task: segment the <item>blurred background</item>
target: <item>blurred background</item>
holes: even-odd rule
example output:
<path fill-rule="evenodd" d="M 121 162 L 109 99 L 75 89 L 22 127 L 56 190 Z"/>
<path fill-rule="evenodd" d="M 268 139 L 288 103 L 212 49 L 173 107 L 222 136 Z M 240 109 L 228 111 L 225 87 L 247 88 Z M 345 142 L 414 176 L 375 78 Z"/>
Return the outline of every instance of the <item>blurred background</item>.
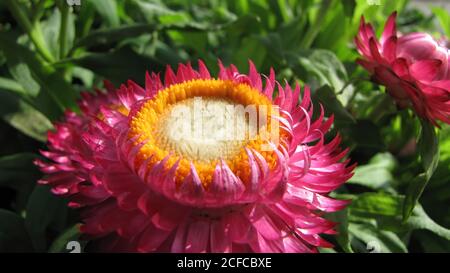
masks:
<path fill-rule="evenodd" d="M 411 182 L 422 170 L 416 151 L 420 123 L 410 110 L 398 111 L 382 87 L 371 82 L 367 73 L 355 64 L 358 54 L 353 43 L 362 15 L 373 24 L 379 35 L 388 16 L 398 10 L 398 29 L 402 32 L 425 31 L 440 40 L 450 36 L 449 1 L 333 0 L 159 0 L 1 0 L 0 6 L 0 252 L 66 252 L 68 240 L 82 241 L 83 251 L 89 251 L 90 243 L 79 238 L 77 212 L 66 208 L 67 201 L 53 196 L 45 186 L 35 186 L 41 175 L 31 162 L 45 146 L 46 132 L 52 129 L 52 123 L 60 120 L 65 109 L 77 110 L 76 102 L 80 92 L 102 88 L 104 78 L 109 80 L 117 86 L 131 79 L 143 85 L 146 70 L 158 72 L 167 66 L 191 61 L 194 66 L 200 57 L 215 74 L 219 58 L 227 65 L 233 63 L 242 71 L 247 71 L 250 58 L 262 74 L 268 74 L 271 66 L 275 69 L 279 81 L 307 83 L 311 86 L 315 101 L 324 104 L 328 116 L 334 112 L 336 119 L 334 131 L 340 131 L 344 138 L 343 146 L 349 147 L 351 160 L 359 163 L 355 176 L 334 195 L 355 200 L 349 208 L 329 216 L 340 223 L 339 236 L 326 238 L 335 244 L 335 249 L 320 249 L 324 252 L 450 252 L 450 211 L 450 130 L 448 125 L 443 125 L 439 135 L 439 164 L 411 217 L 405 222 L 402 217 L 405 194 L 411 191 Z"/>

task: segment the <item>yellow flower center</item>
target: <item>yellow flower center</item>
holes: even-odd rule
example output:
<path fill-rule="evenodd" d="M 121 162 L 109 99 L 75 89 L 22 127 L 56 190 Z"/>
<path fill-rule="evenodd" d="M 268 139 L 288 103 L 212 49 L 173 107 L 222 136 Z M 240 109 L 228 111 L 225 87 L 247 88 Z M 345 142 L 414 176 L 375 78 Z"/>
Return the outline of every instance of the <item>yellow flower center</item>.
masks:
<path fill-rule="evenodd" d="M 246 118 L 245 113 L 239 113 L 240 105 L 228 100 L 221 98 L 210 97 L 206 98 L 197 97 L 183 100 L 169 106 L 167 110 L 161 116 L 158 122 L 157 129 L 155 133 L 156 143 L 159 147 L 167 150 L 171 150 L 187 159 L 199 162 L 210 162 L 218 158 L 229 159 L 238 154 L 240 149 L 246 144 L 246 140 L 250 138 L 251 132 L 257 131 L 257 127 Z"/>
<path fill-rule="evenodd" d="M 176 174 L 176 181 L 178 185 L 189 175 L 191 161 L 195 167 L 202 183 L 206 188 L 211 183 L 216 165 L 223 159 L 234 173 L 245 183 L 249 180 L 250 171 L 246 147 L 258 151 L 267 162 L 270 168 L 274 168 L 276 161 L 276 154 L 265 146 L 270 137 L 272 122 L 270 116 L 274 113 L 271 101 L 257 90 L 246 84 L 226 80 L 212 79 L 197 79 L 172 85 L 159 92 L 154 98 L 144 103 L 136 114 L 131 118 L 129 138 L 137 137 L 136 145 L 145 141 L 137 157 L 137 167 L 148 159 L 149 168 L 170 155 L 166 165 L 168 169 L 179 160 L 179 165 Z"/>

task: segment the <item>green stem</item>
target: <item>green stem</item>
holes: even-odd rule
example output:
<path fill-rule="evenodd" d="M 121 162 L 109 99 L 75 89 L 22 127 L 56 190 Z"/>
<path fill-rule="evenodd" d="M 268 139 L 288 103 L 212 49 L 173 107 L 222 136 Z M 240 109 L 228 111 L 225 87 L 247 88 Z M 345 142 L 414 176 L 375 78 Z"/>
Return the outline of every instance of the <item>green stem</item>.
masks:
<path fill-rule="evenodd" d="M 373 119 L 376 123 L 377 122 L 383 117 L 386 112 L 386 109 L 390 109 L 389 108 L 392 103 L 392 100 L 390 96 L 388 94 L 384 94 L 384 96 L 378 103 L 375 107 L 373 111 L 370 113 L 369 118 Z"/>
<path fill-rule="evenodd" d="M 34 24 L 39 21 L 43 14 L 44 13 L 46 0 L 40 0 L 37 4 L 35 8 L 35 11 L 32 20 L 32 24 Z"/>
<path fill-rule="evenodd" d="M 337 95 L 339 95 L 343 93 L 347 87 L 348 87 L 352 84 L 356 82 L 365 81 L 370 81 L 370 79 L 365 77 L 355 77 L 357 78 L 352 78 L 347 81 L 344 85 L 336 94 Z"/>
<path fill-rule="evenodd" d="M 47 49 L 45 41 L 42 34 L 41 29 L 38 22 L 32 24 L 28 18 L 25 10 L 19 5 L 18 1 L 14 0 L 5 0 L 8 7 L 10 11 L 16 20 L 23 29 L 28 35 L 35 46 L 40 55 L 48 62 L 53 62 L 54 58 L 51 54 L 49 50 Z"/>
<path fill-rule="evenodd" d="M 60 5 L 61 18 L 61 22 L 59 36 L 59 44 L 60 48 L 59 53 L 59 59 L 63 59 L 65 57 L 66 51 L 66 44 L 67 38 L 66 40 L 69 14 L 69 9 L 68 5 Z"/>
<path fill-rule="evenodd" d="M 302 41 L 301 45 L 303 49 L 307 49 L 310 48 L 314 40 L 319 32 L 320 32 L 321 26 L 329 9 L 331 4 L 331 0 L 323 0 L 320 7 L 317 15 L 314 22 L 313 22 L 311 26 L 306 33 Z"/>
<path fill-rule="evenodd" d="M 81 22 L 81 26 L 80 28 L 81 32 L 79 33 L 79 37 L 82 38 L 88 35 L 90 31 L 94 21 L 95 13 L 92 3 L 88 2 L 84 4 L 83 3 L 82 9 L 84 9 L 84 17 L 80 17 L 79 19 Z"/>

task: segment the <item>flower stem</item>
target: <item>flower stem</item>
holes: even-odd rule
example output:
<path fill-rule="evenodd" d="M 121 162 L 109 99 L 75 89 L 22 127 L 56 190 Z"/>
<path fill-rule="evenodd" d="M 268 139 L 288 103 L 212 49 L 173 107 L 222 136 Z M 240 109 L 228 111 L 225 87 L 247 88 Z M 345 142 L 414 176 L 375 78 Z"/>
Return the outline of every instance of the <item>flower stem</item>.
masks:
<path fill-rule="evenodd" d="M 65 57 L 66 51 L 66 46 L 67 38 L 66 40 L 67 33 L 67 29 L 69 16 L 69 9 L 68 5 L 59 5 L 59 7 L 61 14 L 61 22 L 59 36 L 59 46 L 60 44 L 59 53 L 59 59 L 63 59 Z"/>
<path fill-rule="evenodd" d="M 35 46 L 38 52 L 45 60 L 49 62 L 53 62 L 54 58 L 46 46 L 46 44 L 42 34 L 41 29 L 38 22 L 35 22 L 33 25 L 30 21 L 27 15 L 25 10 L 19 5 L 18 1 L 14 0 L 6 0 L 6 4 L 12 14 L 16 20 L 28 35 Z"/>
<path fill-rule="evenodd" d="M 350 78 L 338 92 L 336 92 L 336 95 L 338 95 L 342 94 L 345 90 L 345 89 L 351 85 L 356 82 L 365 81 L 370 81 L 370 79 L 366 77 L 357 77 L 355 78 Z"/>
<path fill-rule="evenodd" d="M 45 0 L 39 0 L 35 8 L 34 8 L 35 10 L 32 19 L 32 24 L 34 24 L 39 21 L 39 20 L 42 16 L 44 14 L 45 6 Z"/>
<path fill-rule="evenodd" d="M 301 46 L 304 50 L 310 48 L 314 40 L 319 32 L 320 32 L 321 26 L 328 11 L 331 5 L 331 0 L 323 0 L 320 7 L 317 15 L 314 21 L 311 26 L 306 33 L 302 41 Z"/>
<path fill-rule="evenodd" d="M 377 122 L 386 114 L 386 110 L 390 108 L 390 106 L 393 103 L 391 98 L 388 94 L 384 94 L 384 95 L 380 101 L 376 104 L 373 110 L 370 114 L 369 117 L 376 122 Z"/>

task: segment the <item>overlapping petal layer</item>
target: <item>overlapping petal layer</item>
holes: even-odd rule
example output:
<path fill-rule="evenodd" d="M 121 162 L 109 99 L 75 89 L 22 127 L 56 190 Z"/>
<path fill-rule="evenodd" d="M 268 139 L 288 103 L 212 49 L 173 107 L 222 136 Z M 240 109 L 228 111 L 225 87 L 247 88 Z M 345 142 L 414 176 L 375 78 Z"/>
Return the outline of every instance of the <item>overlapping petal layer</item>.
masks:
<path fill-rule="evenodd" d="M 354 41 L 362 58 L 358 62 L 373 75 L 374 80 L 386 86 L 389 93 L 396 101 L 399 107 L 412 107 L 419 116 L 428 120 L 437 125 L 438 120 L 450 124 L 450 87 L 449 50 L 443 43 L 437 41 L 427 33 L 410 33 L 402 35 L 397 33 L 396 26 L 396 13 L 393 13 L 387 21 L 380 39 L 376 38 L 373 27 L 362 18 L 358 34 Z"/>
<path fill-rule="evenodd" d="M 99 248 L 109 251 L 172 252 L 315 252 L 317 247 L 331 247 L 319 234 L 334 234 L 335 224 L 323 218 L 323 213 L 336 211 L 345 207 L 348 202 L 327 196 L 351 177 L 354 168 L 345 157 L 347 150 L 340 150 L 340 136 L 326 143 L 325 136 L 333 122 L 333 117 L 325 118 L 322 107 L 317 119 L 313 120 L 313 107 L 308 86 L 302 92 L 297 84 L 293 90 L 289 85 L 282 87 L 275 79 L 274 70 L 264 80 L 251 62 L 248 75 L 242 74 L 232 65 L 226 69 L 219 61 L 220 72 L 217 79 L 212 79 L 203 62 L 199 61 L 198 71 L 187 65 L 180 64 L 176 73 L 168 66 L 163 82 L 158 74 L 147 74 L 144 88 L 131 81 L 117 89 L 105 81 L 106 92 L 84 93 L 80 103 L 81 115 L 67 111 L 63 122 L 55 124 L 55 131 L 48 134 L 49 150 L 41 152 L 50 161 L 35 161 L 46 175 L 39 183 L 51 185 L 54 194 L 69 197 L 71 207 L 80 208 L 83 224 L 80 231 L 97 240 Z M 152 149 L 150 137 L 135 134 L 131 125 L 147 111 L 154 111 L 148 107 L 172 87 L 187 84 L 213 84 L 213 80 L 229 87 L 241 97 L 277 106 L 280 114 L 276 117 L 280 124 L 280 143 L 266 141 L 274 149 L 270 153 L 260 150 L 258 145 L 243 145 L 239 154 L 240 161 L 218 159 L 210 169 L 202 170 L 198 162 L 181 157 L 171 150 L 161 154 Z M 218 89 L 221 96 L 229 94 Z"/>

